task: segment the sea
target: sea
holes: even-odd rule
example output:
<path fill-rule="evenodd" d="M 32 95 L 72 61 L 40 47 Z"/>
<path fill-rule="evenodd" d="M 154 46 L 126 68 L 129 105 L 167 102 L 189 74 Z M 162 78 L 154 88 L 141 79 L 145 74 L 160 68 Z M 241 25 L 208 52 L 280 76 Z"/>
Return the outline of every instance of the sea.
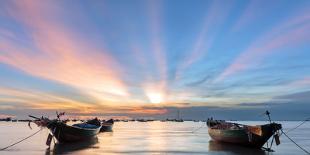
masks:
<path fill-rule="evenodd" d="M 141 155 L 148 155 L 185 154 L 192 155 L 196 154 L 219 155 L 237 155 L 241 154 L 248 155 L 301 155 L 306 153 L 299 148 L 285 136 L 280 137 L 281 144 L 277 146 L 274 143 L 272 148 L 275 152 L 270 152 L 233 145 L 215 142 L 209 136 L 207 127 L 205 122 L 193 122 L 189 121 L 181 122 L 167 122 L 153 121 L 151 122 L 115 122 L 112 132 L 103 132 L 93 139 L 86 142 L 67 144 L 59 144 L 52 142 L 50 147 L 46 146 L 46 141 L 49 131 L 46 129 L 41 130 L 39 133 L 20 143 L 0 152 L 1 155 L 42 155 L 61 154 L 84 155 L 116 155 L 120 154 Z M 31 125 L 32 130 L 28 127 L 28 123 L 24 122 L 0 122 L 0 149 L 18 141 L 41 129 L 34 124 Z M 288 136 L 305 150 L 310 151 L 310 122 L 306 122 L 301 126 L 287 133 Z M 280 121 L 285 131 L 291 130 L 303 122 L 300 121 Z M 265 124 L 269 122 L 255 121 L 236 121 L 237 123 L 253 125 Z"/>

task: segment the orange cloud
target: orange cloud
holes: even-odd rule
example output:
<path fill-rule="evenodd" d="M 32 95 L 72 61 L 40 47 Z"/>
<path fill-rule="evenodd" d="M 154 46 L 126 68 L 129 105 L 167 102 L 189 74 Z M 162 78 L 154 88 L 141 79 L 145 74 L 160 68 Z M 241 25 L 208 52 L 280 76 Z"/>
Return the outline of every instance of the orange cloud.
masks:
<path fill-rule="evenodd" d="M 0 55 L 0 62 L 8 64 L 17 68 L 31 75 L 63 83 L 74 87 L 91 94 L 102 94 L 97 96 L 99 100 L 103 100 L 111 95 L 128 96 L 127 88 L 126 86 L 119 77 L 121 77 L 120 73 L 121 69 L 117 63 L 111 56 L 107 54 L 107 50 L 95 46 L 88 42 L 86 38 L 82 38 L 65 27 L 59 20 L 57 14 L 63 10 L 57 6 L 48 2 L 44 3 L 37 3 L 37 1 L 14 1 L 14 7 L 8 9 L 10 15 L 27 27 L 27 32 L 33 40 L 33 44 L 36 48 L 30 49 L 21 47 L 19 42 L 11 39 L 7 39 L 0 44 L 2 55 Z"/>
<path fill-rule="evenodd" d="M 0 114 L 0 119 L 7 118 L 15 118 L 17 116 L 13 115 Z"/>
<path fill-rule="evenodd" d="M 130 111 L 130 113 L 137 114 L 153 115 L 156 114 L 164 114 L 168 112 L 168 110 L 166 109 L 159 108 L 161 109 L 155 108 L 149 108 L 137 107 L 139 108 L 135 108 Z"/>
<path fill-rule="evenodd" d="M 5 96 L 0 99 L 0 103 L 13 102 L 21 105 L 30 109 L 43 109 L 45 110 L 50 109 L 55 110 L 59 109 L 66 110 L 73 110 L 82 111 L 86 108 L 88 112 L 91 108 L 95 109 L 95 105 L 82 102 L 59 96 L 33 90 L 25 90 L 9 88 L 0 88 L 0 95 L 1 95 Z M 19 107 L 14 107 L 17 108 Z"/>

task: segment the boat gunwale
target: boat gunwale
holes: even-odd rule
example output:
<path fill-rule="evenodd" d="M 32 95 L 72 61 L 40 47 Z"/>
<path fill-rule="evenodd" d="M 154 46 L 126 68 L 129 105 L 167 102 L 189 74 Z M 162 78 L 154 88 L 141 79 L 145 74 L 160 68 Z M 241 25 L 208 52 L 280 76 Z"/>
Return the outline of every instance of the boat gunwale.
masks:
<path fill-rule="evenodd" d="M 72 128 L 74 128 L 84 130 L 89 130 L 94 131 L 99 129 L 100 131 L 100 129 L 102 126 L 103 125 L 97 126 L 97 128 L 92 128 L 94 129 L 88 128 L 82 128 L 77 126 L 73 126 L 74 124 L 73 125 L 69 125 L 65 123 L 61 122 L 57 122 L 57 124 L 62 124 L 67 127 Z"/>

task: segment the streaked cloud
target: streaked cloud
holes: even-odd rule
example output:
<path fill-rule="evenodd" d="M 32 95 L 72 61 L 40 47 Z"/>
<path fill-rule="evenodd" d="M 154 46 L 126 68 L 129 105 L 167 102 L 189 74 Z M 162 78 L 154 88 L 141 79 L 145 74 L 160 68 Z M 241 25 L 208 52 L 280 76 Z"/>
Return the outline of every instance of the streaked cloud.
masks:
<path fill-rule="evenodd" d="M 305 77 L 305 78 L 291 82 L 289 85 L 292 86 L 297 86 L 306 87 L 310 85 L 310 77 Z"/>
<path fill-rule="evenodd" d="M 13 118 L 17 116 L 12 115 L 0 114 L 0 119 L 7 118 Z"/>
<path fill-rule="evenodd" d="M 2 53 L 0 59 L 2 63 L 6 63 L 34 76 L 56 81 L 73 86 L 86 92 L 91 94 L 96 93 L 101 95 L 100 99 L 104 101 L 105 97 L 103 96 L 111 94 L 122 96 L 129 96 L 126 86 L 121 80 L 120 66 L 113 59 L 113 57 L 107 54 L 106 49 L 99 48 L 91 44 L 88 40 L 88 38 L 83 38 L 71 32 L 69 28 L 62 24 L 57 17 L 54 17 L 55 12 L 64 11 L 64 8 L 60 8 L 50 1 L 43 3 L 36 3 L 36 1 L 25 1 L 21 2 L 14 1 L 14 6 L 7 7 L 7 10 L 14 19 L 27 27 L 28 34 L 33 40 L 33 46 L 36 48 L 30 49 L 19 46 L 19 42 L 15 42 L 11 39 L 8 39 L 1 43 L 1 49 Z M 14 39 L 19 38 L 16 34 Z M 100 95 L 95 96 L 99 97 Z"/>
<path fill-rule="evenodd" d="M 305 12 L 301 12 L 300 15 L 302 16 L 295 16 L 282 23 L 276 25 L 274 28 L 262 35 L 247 48 L 223 71 L 215 81 L 218 82 L 223 80 L 229 76 L 246 70 L 258 65 L 262 62 L 264 58 L 274 53 L 282 51 L 285 48 L 295 47 L 304 44 L 308 43 L 310 40 L 310 32 L 309 30 L 310 26 L 309 22 L 309 17 L 305 16 L 309 11 Z"/>
<path fill-rule="evenodd" d="M 205 16 L 203 20 L 202 26 L 200 31 L 196 38 L 196 40 L 193 45 L 191 51 L 190 50 L 184 58 L 184 59 L 179 65 L 176 72 L 176 79 L 180 78 L 181 74 L 184 74 L 184 71 L 191 65 L 195 62 L 202 59 L 208 52 L 209 49 L 212 45 L 217 32 L 219 31 L 219 27 L 224 23 L 228 16 L 234 4 L 231 0 L 231 2 L 227 2 L 226 1 L 227 5 L 221 5 L 223 4 L 219 1 L 210 1 L 210 5 L 207 7 L 206 12 L 204 15 Z"/>
<path fill-rule="evenodd" d="M 36 0 L 23 1 L 3 0 L 0 4 L 0 114 L 25 116 L 29 113 L 54 115 L 56 110 L 65 110 L 71 117 L 81 118 L 114 116 L 121 118 L 144 117 L 174 117 L 177 109 L 200 111 L 201 116 L 208 116 L 202 111 L 211 107 L 211 112 L 221 112 L 231 108 L 234 115 L 236 110 L 255 105 L 260 108 L 275 102 L 276 96 L 309 91 L 309 54 L 310 30 L 309 2 L 301 0 L 297 3 L 288 1 L 279 2 L 255 1 L 142 1 L 138 0 L 117 2 L 108 0 L 85 2 L 78 0 L 73 3 L 69 1 L 45 1 L 40 3 Z M 187 112 L 195 117 L 195 112 Z"/>

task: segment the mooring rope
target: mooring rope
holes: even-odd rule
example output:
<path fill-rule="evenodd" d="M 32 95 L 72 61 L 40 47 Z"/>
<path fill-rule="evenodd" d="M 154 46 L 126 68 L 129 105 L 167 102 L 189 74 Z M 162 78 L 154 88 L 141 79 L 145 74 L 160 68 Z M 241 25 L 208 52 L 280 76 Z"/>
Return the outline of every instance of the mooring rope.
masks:
<path fill-rule="evenodd" d="M 281 129 L 282 133 L 292 142 L 298 147 L 302 150 L 307 154 L 310 155 L 310 152 L 305 149 L 299 145 L 292 139 Z"/>
<path fill-rule="evenodd" d="M 301 123 L 295 127 L 285 132 L 287 133 L 292 131 L 296 129 L 307 122 L 308 120 L 309 122 L 310 118 L 305 119 L 302 123 Z"/>
<path fill-rule="evenodd" d="M 35 135 L 41 131 L 42 131 L 43 128 L 41 128 L 41 129 L 34 133 L 30 135 L 29 136 L 22 139 L 21 140 L 14 143 L 5 147 L 0 149 L 0 151 L 3 151 L 17 144 L 22 142 Z"/>
<path fill-rule="evenodd" d="M 205 124 L 203 123 L 200 127 L 192 131 L 192 133 L 194 133 L 199 130 L 207 124 Z"/>

